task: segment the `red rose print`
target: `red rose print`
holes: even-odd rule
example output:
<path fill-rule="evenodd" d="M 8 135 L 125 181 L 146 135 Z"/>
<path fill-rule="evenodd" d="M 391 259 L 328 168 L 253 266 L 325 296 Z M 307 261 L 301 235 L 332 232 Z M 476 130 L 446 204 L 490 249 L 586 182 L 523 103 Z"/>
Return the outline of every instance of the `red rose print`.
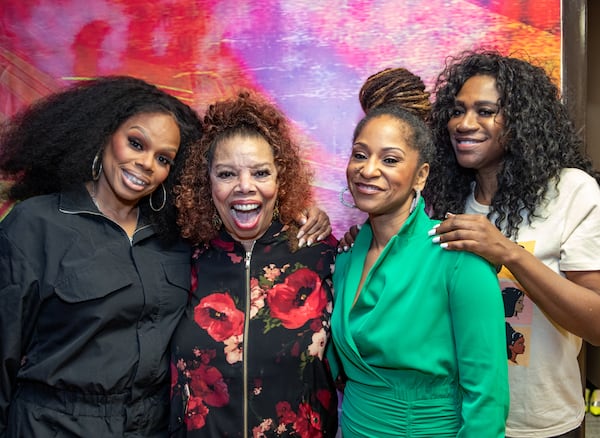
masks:
<path fill-rule="evenodd" d="M 226 252 L 232 252 L 234 249 L 234 242 L 230 241 L 230 242 L 225 241 L 219 238 L 216 238 L 210 241 L 213 247 L 219 248 L 225 251 Z"/>
<path fill-rule="evenodd" d="M 190 293 L 196 290 L 198 282 L 198 275 L 195 269 L 192 269 L 191 272 L 191 284 Z"/>
<path fill-rule="evenodd" d="M 207 407 L 204 404 L 201 397 L 191 396 L 188 401 L 187 410 L 185 418 L 186 427 L 189 430 L 199 429 L 205 426 L 205 418 L 209 411 Z"/>
<path fill-rule="evenodd" d="M 299 407 L 299 412 L 294 427 L 299 436 L 305 438 L 309 438 L 321 436 L 321 420 L 319 414 L 311 409 L 310 405 L 306 403 L 301 403 Z"/>
<path fill-rule="evenodd" d="M 329 390 L 321 389 L 317 391 L 316 396 L 317 398 L 323 406 L 327 409 L 330 407 L 332 399 L 332 394 Z"/>
<path fill-rule="evenodd" d="M 192 348 L 193 356 L 202 363 L 206 365 L 210 363 L 210 361 L 214 359 L 216 356 L 216 351 L 211 349 L 212 350 L 202 350 L 197 347 Z"/>
<path fill-rule="evenodd" d="M 292 357 L 298 357 L 300 353 L 300 346 L 299 342 L 295 341 L 293 345 L 291 350 L 290 353 Z"/>
<path fill-rule="evenodd" d="M 223 379 L 221 372 L 215 367 L 202 365 L 198 368 L 193 370 L 189 370 L 190 381 L 189 385 L 192 393 L 196 396 L 201 397 L 206 404 L 212 406 L 221 407 L 227 405 L 229 401 L 229 395 L 227 386 Z"/>
<path fill-rule="evenodd" d="M 311 330 L 315 332 L 319 332 L 323 327 L 323 322 L 319 319 L 315 319 L 311 322 L 310 326 Z"/>
<path fill-rule="evenodd" d="M 292 423 L 296 421 L 296 414 L 292 411 L 290 403 L 286 401 L 276 403 L 276 412 L 280 423 L 287 424 Z"/>
<path fill-rule="evenodd" d="M 242 335 L 244 320 L 244 313 L 237 309 L 233 300 L 229 294 L 225 293 L 214 293 L 202 299 L 194 310 L 194 319 L 199 326 L 207 331 L 210 336 L 217 342 L 221 342 L 233 336 Z"/>
<path fill-rule="evenodd" d="M 301 268 L 288 276 L 284 281 L 284 283 L 276 284 L 272 289 L 268 291 L 267 300 L 270 307 L 272 316 L 281 320 L 283 326 L 289 329 L 295 329 L 300 327 L 310 320 L 319 317 L 327 304 L 327 297 L 325 289 L 322 287 L 321 280 L 317 274 L 309 269 L 305 268 Z"/>

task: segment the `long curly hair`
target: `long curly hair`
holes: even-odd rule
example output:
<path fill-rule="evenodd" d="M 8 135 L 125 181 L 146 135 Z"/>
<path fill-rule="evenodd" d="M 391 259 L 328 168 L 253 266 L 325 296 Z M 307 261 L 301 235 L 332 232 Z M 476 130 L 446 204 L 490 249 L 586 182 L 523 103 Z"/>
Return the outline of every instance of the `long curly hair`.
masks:
<path fill-rule="evenodd" d="M 234 97 L 211 104 L 208 108 L 204 118 L 204 134 L 189 152 L 181 179 L 181 183 L 175 188 L 177 195 L 175 203 L 178 209 L 178 223 L 181 228 L 182 236 L 195 244 L 207 243 L 219 233 L 213 219 L 218 215 L 212 200 L 210 177 L 210 171 L 215 149 L 218 145 L 235 136 L 252 137 L 259 136 L 265 139 L 272 148 L 279 186 L 277 198 L 280 221 L 290 227 L 290 243 L 293 248 L 297 227 L 294 221 L 299 214 L 312 203 L 312 191 L 311 187 L 312 173 L 302 159 L 299 147 L 293 140 L 288 122 L 284 114 L 272 104 L 249 90 L 242 90 Z"/>
<path fill-rule="evenodd" d="M 492 200 L 489 217 L 497 213 L 495 225 L 509 237 L 517 238 L 519 226 L 523 222 L 522 213 L 530 220 L 542 202 L 550 184 L 558 184 L 559 174 L 563 168 L 578 168 L 600 180 L 598 173 L 594 171 L 591 160 L 582 153 L 583 144 L 569 116 L 566 106 L 561 102 L 559 91 L 543 68 L 525 60 L 501 55 L 498 51 L 466 51 L 454 58 L 449 58 L 445 68 L 436 79 L 435 97 L 430 120 L 436 146 L 436 153 L 424 194 L 434 217 L 441 219 L 447 212 L 463 213 L 476 174 L 474 170 L 461 167 L 458 163 L 451 144 L 447 126 L 455 104 L 455 98 L 467 80 L 475 75 L 488 75 L 495 79 L 500 98 L 498 103 L 504 120 L 504 126 L 500 140 L 505 152 L 503 163 L 497 176 L 498 188 Z"/>
<path fill-rule="evenodd" d="M 58 192 L 71 186 L 92 180 L 91 168 L 95 155 L 105 147 L 111 137 L 126 120 L 137 114 L 158 112 L 172 115 L 178 124 L 180 132 L 180 148 L 168 177 L 164 183 L 167 194 L 166 206 L 158 213 L 149 208 L 148 202 L 139 201 L 143 213 L 155 223 L 161 236 L 167 239 L 173 238 L 180 233 L 176 225 L 172 189 L 180 174 L 187 148 L 202 135 L 201 121 L 196 112 L 173 96 L 140 79 L 127 76 L 107 76 L 77 84 L 62 91 L 46 96 L 18 113 L 5 124 L 0 132 L 0 173 L 4 177 L 15 181 L 7 190 L 6 197 L 16 201 L 43 194 Z"/>
<path fill-rule="evenodd" d="M 405 109 L 415 114 L 424 120 L 428 119 L 431 109 L 430 94 L 426 89 L 425 85 L 420 77 L 403 67 L 397 68 L 388 68 L 369 76 L 359 91 L 359 100 L 362 108 L 365 113 L 379 106 L 393 104 Z"/>

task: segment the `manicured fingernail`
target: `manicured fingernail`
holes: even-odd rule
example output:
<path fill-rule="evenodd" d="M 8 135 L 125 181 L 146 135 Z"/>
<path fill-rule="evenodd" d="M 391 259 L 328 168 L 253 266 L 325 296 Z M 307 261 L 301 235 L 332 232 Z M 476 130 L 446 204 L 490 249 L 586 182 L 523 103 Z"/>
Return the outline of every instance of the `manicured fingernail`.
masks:
<path fill-rule="evenodd" d="M 342 253 L 342 248 L 338 247 L 337 250 L 338 254 L 341 253 Z"/>
<path fill-rule="evenodd" d="M 350 245 L 351 249 L 354 245 L 354 243 L 353 243 Z"/>
<path fill-rule="evenodd" d="M 311 246 L 313 242 L 312 239 L 309 239 L 307 242 L 307 246 L 309 247 Z"/>
<path fill-rule="evenodd" d="M 346 252 L 350 249 L 349 248 L 347 245 L 343 247 L 344 252 Z"/>
<path fill-rule="evenodd" d="M 301 239 L 304 235 L 306 233 L 302 230 L 300 230 L 297 235 L 297 239 Z"/>
<path fill-rule="evenodd" d="M 448 248 L 448 243 L 442 243 L 441 242 L 440 247 L 444 249 Z"/>
<path fill-rule="evenodd" d="M 324 236 L 318 236 L 317 240 L 318 242 L 323 240 L 324 238 Z"/>
<path fill-rule="evenodd" d="M 299 249 L 303 247 L 305 243 L 305 239 L 304 238 L 300 238 L 298 242 Z"/>
<path fill-rule="evenodd" d="M 362 224 L 358 224 L 356 225 L 358 230 L 360 230 L 362 228 Z"/>
<path fill-rule="evenodd" d="M 436 234 L 436 230 L 439 226 L 439 224 L 435 224 L 437 225 L 434 225 L 432 229 L 428 231 L 428 235 L 431 236 L 435 235 Z"/>
<path fill-rule="evenodd" d="M 435 243 L 439 243 L 440 241 L 440 236 L 435 236 L 434 238 L 433 236 L 432 242 Z"/>

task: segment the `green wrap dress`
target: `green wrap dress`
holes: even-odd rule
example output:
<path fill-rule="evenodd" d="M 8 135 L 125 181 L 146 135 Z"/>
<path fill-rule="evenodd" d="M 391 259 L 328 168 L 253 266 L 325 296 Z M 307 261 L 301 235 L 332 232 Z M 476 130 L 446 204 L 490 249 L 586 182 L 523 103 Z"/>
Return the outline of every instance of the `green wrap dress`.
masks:
<path fill-rule="evenodd" d="M 361 437 L 503 437 L 509 401 L 504 333 L 504 313 L 501 295 L 494 268 L 482 258 L 467 252 L 448 251 L 433 243 L 427 233 L 436 223 L 425 214 L 422 202 L 384 249 L 368 274 L 356 303 L 354 302 L 364 263 L 372 238 L 372 230 L 368 223 L 362 227 L 351 251 L 337 256 L 334 278 L 335 300 L 332 318 L 332 333 L 335 349 L 332 353 L 338 360 L 346 379 L 342 407 L 341 425 L 344 438 Z"/>

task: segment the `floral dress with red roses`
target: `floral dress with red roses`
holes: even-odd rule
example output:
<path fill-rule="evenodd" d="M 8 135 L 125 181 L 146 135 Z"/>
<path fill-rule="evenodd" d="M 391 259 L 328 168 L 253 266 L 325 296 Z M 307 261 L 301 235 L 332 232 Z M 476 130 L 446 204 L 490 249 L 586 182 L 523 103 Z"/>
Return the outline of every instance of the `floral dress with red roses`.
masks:
<path fill-rule="evenodd" d="M 335 387 L 325 356 L 325 349 L 329 340 L 332 305 L 331 276 L 335 252 L 335 241 L 332 237 L 326 241 L 291 253 L 282 223 L 274 222 L 249 253 L 225 232 L 205 247 L 196 249 L 193 262 L 190 305 L 172 340 L 172 372 L 171 429 L 174 435 L 196 437 L 326 437 L 335 435 L 337 428 L 337 400 Z"/>

